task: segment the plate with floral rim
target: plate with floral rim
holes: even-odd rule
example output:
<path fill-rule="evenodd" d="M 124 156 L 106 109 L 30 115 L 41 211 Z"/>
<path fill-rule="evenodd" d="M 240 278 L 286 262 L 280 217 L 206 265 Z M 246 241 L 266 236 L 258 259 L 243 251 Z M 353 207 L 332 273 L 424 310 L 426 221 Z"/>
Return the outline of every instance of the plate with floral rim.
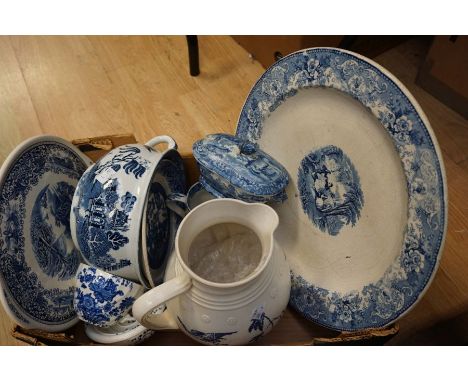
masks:
<path fill-rule="evenodd" d="M 1 167 L 0 175 L 0 299 L 6 311 L 12 319 L 23 327 L 31 329 L 40 329 L 54 332 L 66 330 L 78 321 L 73 305 L 74 277 L 81 258 L 71 239 L 69 221 L 71 201 L 78 179 L 92 162 L 72 145 L 61 138 L 50 136 L 39 136 L 24 141 L 10 154 Z"/>
<path fill-rule="evenodd" d="M 253 86 L 240 113 L 236 135 L 243 139 L 256 143 L 285 167 L 290 177 L 286 201 L 273 205 L 280 217 L 280 225 L 275 234 L 278 242 L 285 252 L 291 268 L 292 285 L 290 304 L 309 320 L 335 330 L 354 331 L 386 326 L 403 316 L 419 301 L 431 283 L 440 261 L 447 225 L 447 188 L 441 152 L 428 120 L 418 103 L 406 88 L 388 71 L 376 63 L 355 53 L 333 48 L 312 48 L 290 54 L 273 64 Z"/>

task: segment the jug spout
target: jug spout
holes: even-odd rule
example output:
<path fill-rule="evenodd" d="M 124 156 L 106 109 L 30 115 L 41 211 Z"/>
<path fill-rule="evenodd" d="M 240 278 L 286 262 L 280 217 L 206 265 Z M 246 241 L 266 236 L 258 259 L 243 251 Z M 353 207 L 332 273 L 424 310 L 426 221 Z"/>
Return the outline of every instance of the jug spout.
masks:
<path fill-rule="evenodd" d="M 273 235 L 279 223 L 279 218 L 275 211 L 270 207 L 264 204 L 256 203 L 248 203 L 234 199 L 224 198 L 209 201 L 202 204 L 193 209 L 185 218 L 180 225 L 176 236 L 175 245 L 176 251 L 180 256 L 182 262 L 186 264 L 190 245 L 196 236 L 208 227 L 221 223 L 237 223 L 245 226 L 253 230 L 259 238 L 265 255 L 271 251 L 273 247 Z"/>
<path fill-rule="evenodd" d="M 251 215 L 250 219 L 251 223 L 255 226 L 257 232 L 261 232 L 263 235 L 267 236 L 272 237 L 279 224 L 279 218 L 276 212 L 270 207 L 265 204 L 256 203 L 254 204 L 248 204 L 244 208 L 248 209 Z"/>

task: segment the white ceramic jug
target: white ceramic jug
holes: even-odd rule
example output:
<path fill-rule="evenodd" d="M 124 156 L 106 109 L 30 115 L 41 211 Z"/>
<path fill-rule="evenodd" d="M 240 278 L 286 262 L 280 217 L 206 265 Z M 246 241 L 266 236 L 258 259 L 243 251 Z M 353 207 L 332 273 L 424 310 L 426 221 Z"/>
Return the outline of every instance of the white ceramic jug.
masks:
<path fill-rule="evenodd" d="M 233 199 L 216 199 L 204 203 L 192 210 L 183 220 L 176 235 L 175 250 L 169 262 L 166 272 L 165 283 L 149 291 L 137 299 L 132 308 L 133 316 L 144 326 L 153 329 L 179 328 L 195 340 L 204 344 L 227 345 L 238 345 L 250 343 L 260 338 L 270 331 L 280 318 L 288 303 L 290 290 L 290 272 L 285 256 L 274 240 L 274 233 L 279 221 L 277 214 L 272 208 L 262 204 L 251 204 Z M 259 238 L 262 248 L 261 260 L 256 268 L 244 278 L 238 281 L 227 283 L 219 283 L 206 280 L 200 277 L 189 268 L 187 259 L 190 246 L 197 235 L 209 227 L 220 223 L 237 223 L 251 229 Z M 161 315 L 155 316 L 155 312 L 165 310 Z"/>

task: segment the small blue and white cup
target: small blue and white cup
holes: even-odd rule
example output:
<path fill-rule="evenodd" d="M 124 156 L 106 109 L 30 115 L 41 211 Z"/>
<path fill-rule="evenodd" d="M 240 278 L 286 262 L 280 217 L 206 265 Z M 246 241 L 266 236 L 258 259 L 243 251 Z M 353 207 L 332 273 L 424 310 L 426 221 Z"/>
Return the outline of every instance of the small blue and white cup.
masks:
<path fill-rule="evenodd" d="M 79 318 L 83 321 L 89 324 L 101 327 L 110 327 L 123 317 L 129 313 L 135 300 L 144 293 L 144 286 L 118 276 L 116 276 L 91 266 L 84 264 L 80 264 L 75 278 L 74 307 Z"/>

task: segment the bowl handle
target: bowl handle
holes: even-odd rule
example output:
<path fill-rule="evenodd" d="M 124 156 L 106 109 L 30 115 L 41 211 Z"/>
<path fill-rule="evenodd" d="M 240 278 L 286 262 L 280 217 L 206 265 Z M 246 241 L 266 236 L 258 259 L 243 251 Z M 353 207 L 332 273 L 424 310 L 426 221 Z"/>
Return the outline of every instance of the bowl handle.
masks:
<path fill-rule="evenodd" d="M 151 317 L 153 314 L 153 310 L 158 310 L 168 301 L 189 290 L 192 285 L 192 279 L 185 273 L 182 274 L 150 290 L 138 298 L 134 303 L 132 309 L 132 313 L 133 317 L 146 327 L 151 327 Z"/>
<path fill-rule="evenodd" d="M 177 149 L 177 145 L 175 141 L 172 137 L 166 135 L 163 135 L 152 138 L 149 141 L 144 144 L 147 146 L 152 147 L 160 143 L 167 143 L 168 147 L 167 150 L 173 149 Z"/>

